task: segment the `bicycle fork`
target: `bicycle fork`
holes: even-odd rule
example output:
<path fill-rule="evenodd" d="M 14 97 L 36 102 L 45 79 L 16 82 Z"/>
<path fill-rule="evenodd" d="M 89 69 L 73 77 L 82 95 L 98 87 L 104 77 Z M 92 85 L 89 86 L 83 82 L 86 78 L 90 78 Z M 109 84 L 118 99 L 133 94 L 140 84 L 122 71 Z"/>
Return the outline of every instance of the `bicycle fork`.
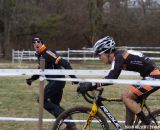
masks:
<path fill-rule="evenodd" d="M 97 107 L 96 103 L 93 103 L 91 110 L 91 112 L 90 112 L 86 122 L 85 125 L 84 125 L 82 130 L 87 130 L 87 126 L 88 127 L 95 116 L 98 110 L 98 105 Z M 88 128 L 88 130 L 89 130 L 89 129 Z"/>

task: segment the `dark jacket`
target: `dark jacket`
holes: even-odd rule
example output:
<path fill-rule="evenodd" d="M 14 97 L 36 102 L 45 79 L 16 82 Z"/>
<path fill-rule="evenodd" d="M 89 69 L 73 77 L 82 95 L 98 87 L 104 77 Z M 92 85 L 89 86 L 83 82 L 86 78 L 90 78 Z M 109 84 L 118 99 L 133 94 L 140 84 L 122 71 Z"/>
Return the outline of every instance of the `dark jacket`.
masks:
<path fill-rule="evenodd" d="M 71 65 L 70 64 L 67 60 L 64 59 L 55 52 L 57 51 L 51 50 L 46 48 L 45 45 L 43 45 L 39 54 L 36 54 L 36 55 L 38 59 L 39 64 L 40 62 L 41 57 L 43 59 L 45 59 L 45 69 L 61 69 L 63 68 L 68 69 L 72 69 Z M 66 76 L 62 75 L 46 75 L 47 78 L 63 78 Z M 34 75 L 30 78 L 33 80 L 35 80 L 39 78 L 39 75 Z M 72 78 L 76 78 L 76 76 L 74 75 L 68 75 Z"/>

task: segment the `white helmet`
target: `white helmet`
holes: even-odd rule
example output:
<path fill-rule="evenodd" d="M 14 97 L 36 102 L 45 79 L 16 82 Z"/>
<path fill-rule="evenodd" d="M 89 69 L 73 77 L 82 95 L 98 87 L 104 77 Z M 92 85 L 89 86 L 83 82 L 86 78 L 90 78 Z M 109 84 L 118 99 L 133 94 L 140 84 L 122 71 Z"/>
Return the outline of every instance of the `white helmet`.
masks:
<path fill-rule="evenodd" d="M 103 38 L 102 38 L 97 41 L 93 47 L 93 49 L 96 55 L 99 54 L 101 54 L 105 52 L 107 53 L 111 53 L 114 49 L 115 51 L 115 43 L 112 37 L 108 36 L 107 36 Z"/>

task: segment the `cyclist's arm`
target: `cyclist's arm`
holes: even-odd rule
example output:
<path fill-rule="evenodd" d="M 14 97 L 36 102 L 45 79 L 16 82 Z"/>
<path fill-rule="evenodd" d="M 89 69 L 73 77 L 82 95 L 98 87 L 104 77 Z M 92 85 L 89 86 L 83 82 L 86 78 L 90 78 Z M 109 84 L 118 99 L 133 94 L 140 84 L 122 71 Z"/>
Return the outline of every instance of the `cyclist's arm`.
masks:
<path fill-rule="evenodd" d="M 33 81 L 37 80 L 37 78 L 38 80 L 40 76 L 38 75 L 32 75 L 30 79 Z M 40 56 L 36 58 L 38 58 L 38 65 L 37 69 L 40 69 L 40 64 L 39 60 Z"/>
<path fill-rule="evenodd" d="M 66 60 L 62 58 L 60 62 L 59 63 L 60 65 L 66 69 L 72 69 L 72 68 L 69 62 Z M 74 75 L 68 75 L 72 78 L 78 78 Z"/>
<path fill-rule="evenodd" d="M 33 75 L 31 78 L 32 81 L 39 79 L 39 75 Z"/>
<path fill-rule="evenodd" d="M 62 57 L 57 55 L 56 52 L 48 51 L 50 52 L 47 52 L 49 55 L 51 59 L 54 64 L 59 65 L 66 69 L 72 69 L 72 68 L 70 64 L 67 60 L 63 59 Z M 72 78 L 76 78 L 76 76 L 74 75 L 68 75 Z"/>
<path fill-rule="evenodd" d="M 117 79 L 119 76 L 123 67 L 124 59 L 122 55 L 118 55 L 115 59 L 115 61 L 113 61 L 111 70 L 110 71 L 108 75 L 103 78 L 105 79 Z M 99 85 L 102 86 L 112 85 L 113 84 L 107 83 L 103 83 Z"/>

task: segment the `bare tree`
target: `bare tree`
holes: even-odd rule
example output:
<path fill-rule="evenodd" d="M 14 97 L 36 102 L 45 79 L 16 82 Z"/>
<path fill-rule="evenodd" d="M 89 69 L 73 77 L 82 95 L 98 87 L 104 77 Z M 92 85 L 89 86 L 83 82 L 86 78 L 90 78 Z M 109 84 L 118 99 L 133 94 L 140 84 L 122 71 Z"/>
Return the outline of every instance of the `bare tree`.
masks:
<path fill-rule="evenodd" d="M 11 34 L 12 24 L 12 19 L 14 16 L 15 11 L 16 7 L 16 3 L 14 7 L 11 5 L 13 4 L 12 1 L 8 0 L 4 0 L 6 1 L 1 1 L 2 5 L 1 4 L 2 8 L 3 14 L 2 13 L 3 19 L 0 19 L 3 21 L 4 27 L 4 33 L 3 37 L 4 35 L 2 46 L 2 51 L 4 54 L 4 55 L 6 58 L 10 56 L 10 46 L 11 48 L 10 39 L 11 35 L 9 34 Z"/>
<path fill-rule="evenodd" d="M 5 55 L 5 57 L 9 57 L 11 53 L 11 48 L 20 49 L 31 49 L 32 46 L 31 39 L 33 35 L 41 35 L 43 38 L 48 40 L 48 46 L 57 49 L 61 49 L 72 48 L 77 49 L 84 46 L 91 47 L 96 40 L 101 37 L 105 35 L 110 35 L 114 37 L 116 41 L 122 45 L 135 45 L 140 43 L 144 45 L 148 45 L 148 43 L 154 42 L 154 45 L 159 44 L 160 38 L 160 24 L 159 13 L 160 9 L 159 5 L 151 0 L 138 0 L 134 2 L 139 1 L 139 5 L 135 7 L 136 6 L 129 6 L 129 0 L 63 0 L 21 0 L 0 0 L 0 49 Z"/>
<path fill-rule="evenodd" d="M 102 27 L 103 23 L 102 17 L 103 13 L 103 0 L 88 0 L 89 17 L 90 25 L 91 37 L 90 35 L 91 39 L 92 44 L 95 40 L 97 40 L 98 37 L 101 36 Z"/>

